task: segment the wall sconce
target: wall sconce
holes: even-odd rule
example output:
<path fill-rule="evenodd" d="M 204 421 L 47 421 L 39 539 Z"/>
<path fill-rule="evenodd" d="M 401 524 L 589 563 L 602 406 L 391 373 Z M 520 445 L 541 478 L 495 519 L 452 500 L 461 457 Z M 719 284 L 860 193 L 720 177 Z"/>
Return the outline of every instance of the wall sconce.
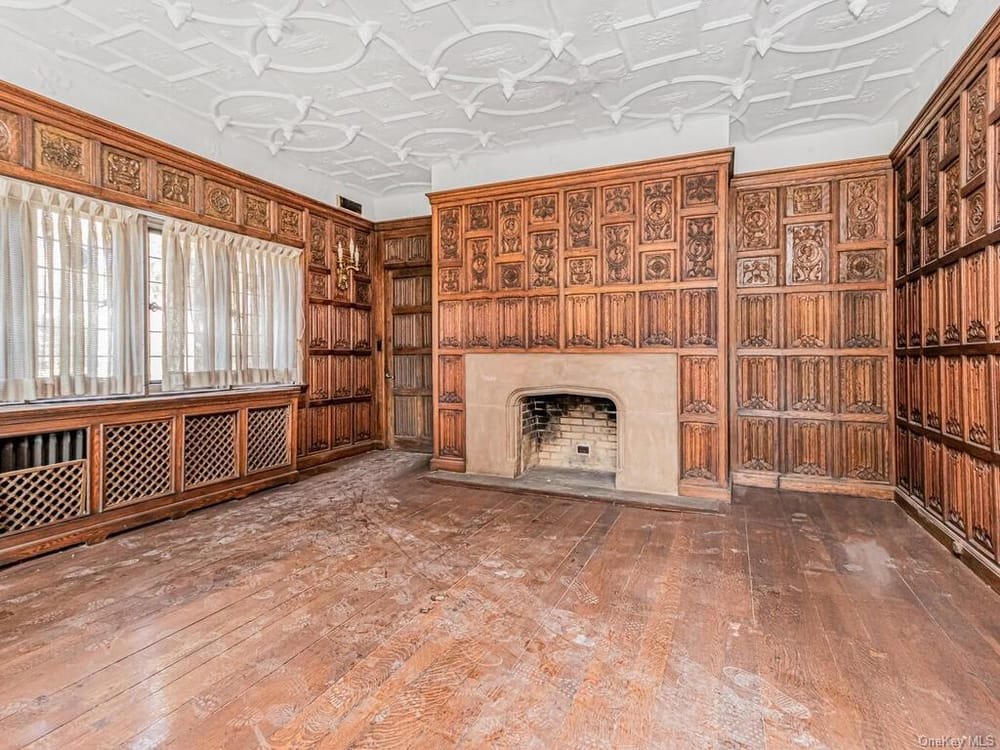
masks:
<path fill-rule="evenodd" d="M 356 272 L 360 270 L 359 261 L 359 252 L 352 238 L 349 243 L 349 247 L 345 259 L 345 253 L 342 243 L 338 241 L 337 246 L 337 264 L 336 268 L 337 276 L 337 288 L 341 291 L 347 291 L 349 284 L 349 276 L 350 272 Z"/>

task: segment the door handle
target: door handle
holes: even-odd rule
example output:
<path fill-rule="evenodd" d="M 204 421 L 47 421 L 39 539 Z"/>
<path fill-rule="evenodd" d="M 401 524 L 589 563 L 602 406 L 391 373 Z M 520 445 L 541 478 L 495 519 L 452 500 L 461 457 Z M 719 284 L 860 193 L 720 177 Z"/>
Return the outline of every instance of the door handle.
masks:
<path fill-rule="evenodd" d="M 394 377 L 391 372 L 387 371 L 385 371 L 384 375 L 385 379 L 390 380 L 394 379 Z"/>

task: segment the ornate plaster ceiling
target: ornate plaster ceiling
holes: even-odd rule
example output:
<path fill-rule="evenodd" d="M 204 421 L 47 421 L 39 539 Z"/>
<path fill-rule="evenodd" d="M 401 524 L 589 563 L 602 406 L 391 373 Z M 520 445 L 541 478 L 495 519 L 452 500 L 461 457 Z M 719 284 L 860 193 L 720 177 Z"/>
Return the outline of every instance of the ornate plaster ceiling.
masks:
<path fill-rule="evenodd" d="M 423 0 L 0 0 L 0 35 L 36 41 L 64 62 L 94 70 L 74 85 L 100 87 L 106 75 L 154 100 L 164 115 L 187 113 L 228 138 L 249 141 L 251 158 L 279 160 L 283 169 L 303 170 L 375 196 L 427 191 L 433 163 L 473 159 L 479 153 L 568 141 L 666 123 L 674 129 L 697 128 L 700 116 L 730 117 L 733 142 L 884 121 L 928 78 L 944 74 L 934 62 L 953 38 L 955 17 L 963 16 L 962 43 L 989 17 L 991 3 L 977 0 Z M 257 174 L 254 164 L 233 165 Z"/>

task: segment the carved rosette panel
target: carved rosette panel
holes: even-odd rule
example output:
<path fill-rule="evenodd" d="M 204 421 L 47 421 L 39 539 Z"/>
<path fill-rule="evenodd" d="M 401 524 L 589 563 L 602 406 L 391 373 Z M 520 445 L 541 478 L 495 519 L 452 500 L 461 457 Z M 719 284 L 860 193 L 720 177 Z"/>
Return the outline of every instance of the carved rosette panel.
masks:
<path fill-rule="evenodd" d="M 270 201 L 264 198 L 246 193 L 242 193 L 243 205 L 243 211 L 242 222 L 245 226 L 262 231 L 269 231 L 270 227 Z"/>
<path fill-rule="evenodd" d="M 640 253 L 641 283 L 671 282 L 675 279 L 674 269 L 674 251 L 648 251 Z"/>
<path fill-rule="evenodd" d="M 768 250 L 778 248 L 777 190 L 744 190 L 738 193 L 736 202 L 737 252 Z"/>
<path fill-rule="evenodd" d="M 695 279 L 712 279 L 716 277 L 716 265 L 717 221 L 715 216 L 707 217 L 689 217 L 684 220 L 685 227 L 684 231 L 683 276 L 684 280 Z"/>
<path fill-rule="evenodd" d="M 83 181 L 89 181 L 91 170 L 91 155 L 90 142 L 84 137 L 68 131 L 35 121 L 34 126 L 34 167 L 38 171 Z"/>
<path fill-rule="evenodd" d="M 443 264 L 461 263 L 461 226 L 460 221 L 461 209 L 457 207 L 442 208 L 438 213 L 438 229 L 439 261 Z"/>
<path fill-rule="evenodd" d="M 228 222 L 236 223 L 237 197 L 236 188 L 206 179 L 204 189 L 204 209 L 205 215 Z"/>
<path fill-rule="evenodd" d="M 524 218 L 523 213 L 524 201 L 519 199 L 500 201 L 500 238 L 499 251 L 500 255 L 519 254 L 524 252 Z"/>
<path fill-rule="evenodd" d="M 641 183 L 642 196 L 641 237 L 640 242 L 644 244 L 672 241 L 674 237 L 674 180 L 659 180 Z"/>
<path fill-rule="evenodd" d="M 878 248 L 869 250 L 839 251 L 838 256 L 838 280 L 842 283 L 884 282 L 887 276 L 886 271 L 886 254 L 884 249 Z"/>
<path fill-rule="evenodd" d="M 623 293 L 606 293 L 601 295 L 602 347 L 636 347 L 636 296 L 632 291 Z"/>
<path fill-rule="evenodd" d="M 148 192 L 147 163 L 143 157 L 111 147 L 103 146 L 101 157 L 101 176 L 102 186 L 109 189 L 145 198 Z"/>
<path fill-rule="evenodd" d="M 806 224 L 795 224 L 787 226 L 787 283 L 791 285 L 804 284 L 823 284 L 829 282 L 829 268 L 830 238 L 829 225 L 825 221 Z"/>
<path fill-rule="evenodd" d="M 530 250 L 529 263 L 529 288 L 536 289 L 556 288 L 558 284 L 557 250 L 559 235 L 554 231 L 531 233 L 529 241 Z"/>
<path fill-rule="evenodd" d="M 0 108 L 0 161 L 12 163 L 20 163 L 23 157 L 22 152 L 24 139 L 23 134 L 23 125 L 20 117 L 17 113 L 6 110 Z"/>
<path fill-rule="evenodd" d="M 191 211 L 195 211 L 195 178 L 192 173 L 159 164 L 156 170 L 156 196 L 159 201 L 187 209 Z"/>
<path fill-rule="evenodd" d="M 507 263 L 498 263 L 496 267 L 497 273 L 498 288 L 503 291 L 512 290 L 521 290 L 524 286 L 524 264 L 520 261 Z"/>
<path fill-rule="evenodd" d="M 633 284 L 634 272 L 634 254 L 633 223 L 623 224 L 607 225 L 603 227 L 603 240 L 604 284 Z"/>
<path fill-rule="evenodd" d="M 566 201 L 568 241 L 567 245 L 570 249 L 591 248 L 595 246 L 595 222 L 594 189 L 586 189 L 567 192 Z"/>

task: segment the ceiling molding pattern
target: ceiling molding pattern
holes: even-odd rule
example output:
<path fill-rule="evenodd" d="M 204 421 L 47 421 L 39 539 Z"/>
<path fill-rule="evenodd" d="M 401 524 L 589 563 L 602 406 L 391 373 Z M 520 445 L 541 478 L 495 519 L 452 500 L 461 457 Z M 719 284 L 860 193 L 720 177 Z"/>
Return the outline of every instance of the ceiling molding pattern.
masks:
<path fill-rule="evenodd" d="M 478 153 L 573 140 L 667 122 L 677 131 L 696 126 L 699 115 L 729 116 L 736 141 L 879 122 L 917 88 L 921 68 L 945 48 L 948 17 L 972 0 L 615 0 L 271 0 L 267 3 L 219 0 L 0 0 L 0 31 L 31 39 L 63 58 L 116 78 L 163 106 L 166 117 L 173 107 L 209 122 L 224 136 L 257 142 L 262 154 L 379 196 L 421 191 L 430 187 L 430 165 L 448 160 L 454 165 Z"/>

